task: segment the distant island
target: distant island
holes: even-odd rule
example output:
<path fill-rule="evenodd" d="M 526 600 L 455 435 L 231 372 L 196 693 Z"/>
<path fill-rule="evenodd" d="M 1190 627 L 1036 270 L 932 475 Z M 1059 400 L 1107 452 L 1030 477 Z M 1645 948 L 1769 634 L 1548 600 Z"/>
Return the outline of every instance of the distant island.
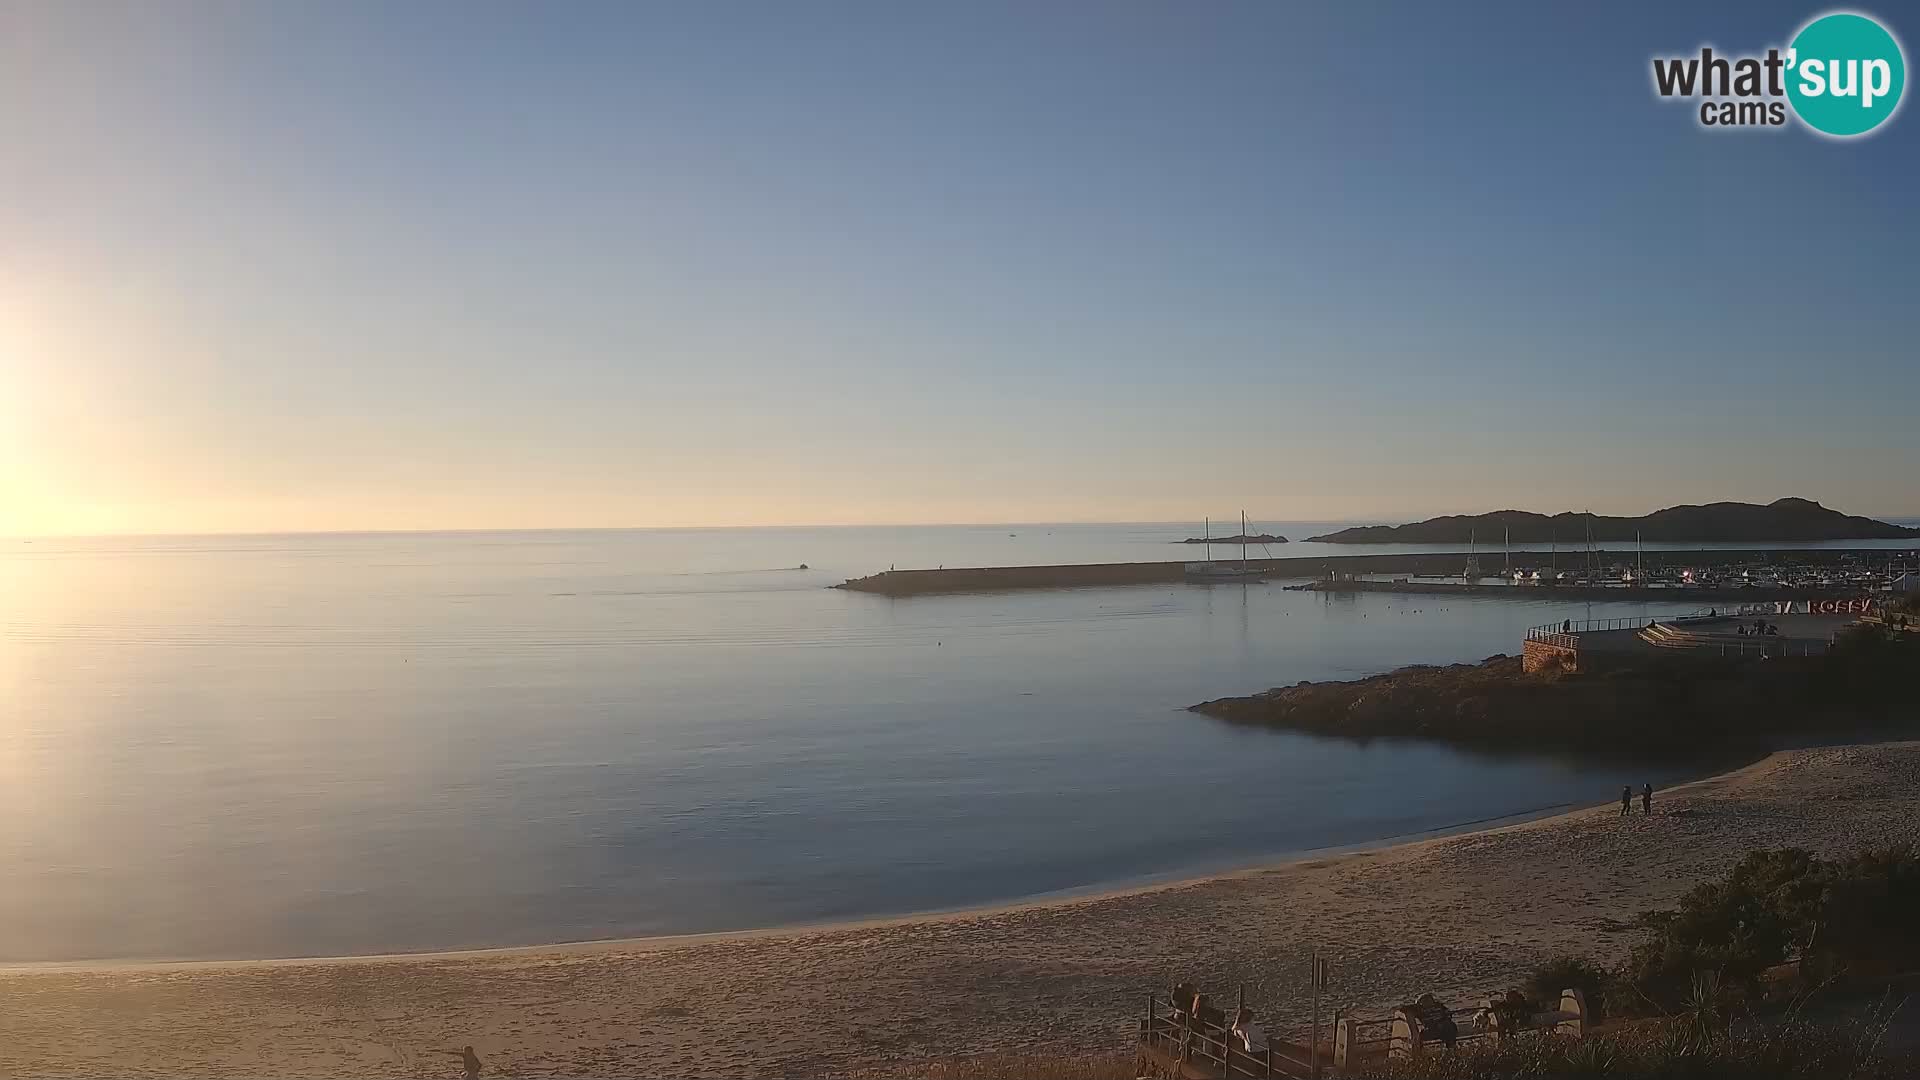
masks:
<path fill-rule="evenodd" d="M 1637 539 L 1656 542 L 1758 542 L 1920 538 L 1920 529 L 1841 513 L 1806 499 L 1784 498 L 1765 505 L 1733 502 L 1673 506 L 1639 517 L 1619 517 L 1569 512 L 1549 515 L 1506 509 L 1485 514 L 1443 516 L 1401 526 L 1374 525 L 1349 528 L 1310 538 L 1309 542 L 1348 544 L 1391 543 L 1466 543 L 1472 538 L 1492 546 L 1507 541 L 1525 543 L 1633 542 Z"/>
<path fill-rule="evenodd" d="M 1239 534 L 1234 536 L 1190 538 L 1179 541 L 1184 544 L 1225 544 L 1229 545 L 1250 544 L 1270 545 L 1275 544 L 1284 544 L 1289 542 L 1285 536 L 1264 533 L 1256 535 Z"/>

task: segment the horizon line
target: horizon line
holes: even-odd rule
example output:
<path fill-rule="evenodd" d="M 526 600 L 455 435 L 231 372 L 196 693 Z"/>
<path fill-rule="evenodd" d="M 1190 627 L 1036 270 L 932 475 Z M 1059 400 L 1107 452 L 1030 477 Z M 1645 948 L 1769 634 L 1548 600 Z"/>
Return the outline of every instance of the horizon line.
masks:
<path fill-rule="evenodd" d="M 707 525 L 482 526 L 438 528 L 359 528 L 274 530 L 248 529 L 222 531 L 0 534 L 0 541 L 237 538 L 262 537 L 496 534 L 505 533 L 731 531 L 794 529 L 977 528 L 1065 526 L 1191 525 L 1184 519 L 1065 519 L 1050 521 L 984 521 L 858 522 Z M 1383 523 L 1363 520 L 1302 520 L 1260 519 L 1272 524 L 1355 525 Z"/>
<path fill-rule="evenodd" d="M 909 528 L 1030 528 L 1048 526 L 1140 526 L 1191 525 L 1188 519 L 1067 519 L 1051 521 L 904 522 L 707 525 L 490 526 L 435 528 L 254 529 L 216 531 L 0 534 L 0 542 L 27 543 L 42 541 L 199 539 L 230 538 L 473 535 L 516 533 L 704 532 L 794 529 L 819 530 Z M 1527 513 L 1550 517 L 1567 514 L 1607 517 L 1646 516 L 1597 514 L 1591 511 L 1571 510 L 1550 514 L 1506 508 L 1496 510 L 1432 515 L 1395 524 L 1369 519 L 1290 520 L 1275 518 L 1248 519 L 1249 527 L 1260 521 L 1270 525 L 1319 525 L 1400 527 L 1446 517 L 1469 517 L 1500 513 Z M 1888 524 L 1920 525 L 1920 513 L 1910 514 L 1859 514 Z"/>

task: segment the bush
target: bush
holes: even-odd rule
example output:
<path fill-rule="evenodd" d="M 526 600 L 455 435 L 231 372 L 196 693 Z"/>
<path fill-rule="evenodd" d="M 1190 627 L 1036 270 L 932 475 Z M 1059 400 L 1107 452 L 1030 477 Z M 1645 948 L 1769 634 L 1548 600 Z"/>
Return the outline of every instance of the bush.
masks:
<path fill-rule="evenodd" d="M 1878 1053 L 1878 1044 L 1887 1022 L 1877 1014 L 1847 1025 L 1816 1026 L 1798 1023 L 1752 1027 L 1709 1043 L 1700 1042 L 1685 1021 L 1663 1021 L 1600 1034 L 1578 1041 L 1555 1037 L 1478 1043 L 1458 1053 L 1438 1053 L 1388 1064 L 1363 1076 L 1417 1080 L 1529 1080 L 1552 1077 L 1630 1077 L 1657 1080 L 1741 1080 L 1752 1077 L 1833 1080 L 1875 1080 L 1912 1076 L 1913 1063 Z"/>
<path fill-rule="evenodd" d="M 1533 971 L 1523 985 L 1523 990 L 1536 1009 L 1544 1011 L 1558 1008 L 1563 990 L 1575 987 L 1582 991 L 1596 1020 L 1603 1018 L 1604 1003 L 1614 981 L 1613 975 L 1587 958 L 1567 955 L 1557 958 Z"/>
<path fill-rule="evenodd" d="M 1786 961 L 1790 952 L 1808 945 L 1818 925 L 1829 874 L 1829 867 L 1802 849 L 1750 852 L 1723 881 L 1702 883 L 1685 893 L 1677 910 L 1645 913 L 1640 921 L 1650 938 L 1633 948 L 1621 976 L 1655 1010 L 1669 1014 L 1685 1005 L 1694 988 L 1695 972 L 1714 971 L 1731 1003 L 1756 995 L 1763 970 Z"/>
<path fill-rule="evenodd" d="M 1866 851 L 1832 868 L 1812 948 L 1837 972 L 1864 975 L 1890 974 L 1920 969 L 1920 853 L 1910 844 Z"/>
<path fill-rule="evenodd" d="M 1720 1005 L 1734 1005 L 1757 997 L 1763 972 L 1795 955 L 1802 957 L 1803 973 L 1873 975 L 1920 969 L 1920 854 L 1910 844 L 1863 852 L 1841 862 L 1818 859 L 1801 849 L 1750 852 L 1722 881 L 1701 883 L 1683 896 L 1676 910 L 1644 913 L 1639 921 L 1649 938 L 1634 947 L 1619 975 L 1621 984 L 1606 999 L 1616 1011 L 1674 1014 L 1695 996 L 1695 973 L 1714 973 Z"/>

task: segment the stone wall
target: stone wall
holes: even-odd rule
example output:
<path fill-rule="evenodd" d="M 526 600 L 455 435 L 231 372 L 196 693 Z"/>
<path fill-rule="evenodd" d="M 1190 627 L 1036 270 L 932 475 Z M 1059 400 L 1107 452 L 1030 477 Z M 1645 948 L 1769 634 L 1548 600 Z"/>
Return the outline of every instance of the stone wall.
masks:
<path fill-rule="evenodd" d="M 1523 671 L 1530 673 L 1556 668 L 1572 673 L 1580 671 L 1580 655 L 1578 649 L 1542 641 L 1528 640 L 1523 643 Z"/>

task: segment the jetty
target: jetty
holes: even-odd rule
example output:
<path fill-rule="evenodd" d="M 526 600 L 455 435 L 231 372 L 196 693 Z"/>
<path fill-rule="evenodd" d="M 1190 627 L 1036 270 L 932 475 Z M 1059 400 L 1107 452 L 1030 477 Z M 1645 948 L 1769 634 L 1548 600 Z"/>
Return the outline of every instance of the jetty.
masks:
<path fill-rule="evenodd" d="M 1186 580 L 1186 561 L 891 570 L 844 582 L 834 588 L 896 596 L 942 593 L 1179 583 Z M 1458 567 L 1459 555 L 1387 555 L 1248 559 L 1247 568 L 1283 578 L 1310 578 L 1333 569 L 1385 573 L 1441 573 Z"/>
<path fill-rule="evenodd" d="M 1492 576 L 1476 582 L 1416 581 L 1417 577 L 1459 576 L 1465 552 L 1447 552 L 1296 556 L 1247 560 L 1247 567 L 1273 578 L 1316 582 L 1310 587 L 1325 591 L 1456 592 L 1518 598 L 1712 600 L 1727 596 L 1730 590 L 1716 586 L 1688 590 L 1622 585 L 1512 585 Z M 847 581 L 833 588 L 897 597 L 933 594 L 1182 583 L 1187 580 L 1185 561 L 890 570 Z M 1797 566 L 1835 566 L 1865 559 L 1884 560 L 1892 553 L 1883 549 L 1748 549 L 1580 551 L 1576 557 L 1595 566 L 1642 563 L 1649 570 L 1673 566 L 1738 566 L 1772 560 Z M 1853 587 L 1771 592 L 1782 599 L 1858 593 Z M 1548 552 L 1512 552 L 1533 563 Z M 1400 577 L 1407 580 L 1371 580 L 1376 577 Z"/>

